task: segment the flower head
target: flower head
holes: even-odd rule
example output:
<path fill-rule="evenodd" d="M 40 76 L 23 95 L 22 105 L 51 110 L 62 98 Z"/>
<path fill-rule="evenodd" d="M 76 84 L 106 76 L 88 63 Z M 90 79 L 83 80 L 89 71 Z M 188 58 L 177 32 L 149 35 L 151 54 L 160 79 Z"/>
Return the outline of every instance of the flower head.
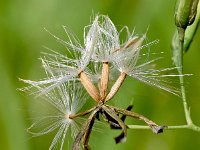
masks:
<path fill-rule="evenodd" d="M 178 70 L 176 69 L 178 68 L 174 67 L 159 69 L 153 67 L 155 62 L 161 59 L 162 59 L 162 57 L 158 57 L 151 59 L 150 58 L 151 53 L 148 51 L 147 53 L 142 51 L 144 48 L 149 46 L 158 42 L 158 40 L 151 42 L 147 44 L 143 45 L 143 43 L 146 37 L 146 33 L 142 36 L 134 36 L 131 41 L 129 41 L 123 45 L 123 47 L 115 53 L 114 65 L 121 73 L 125 73 L 131 77 L 151 86 L 154 86 L 163 90 L 167 91 L 171 93 L 179 96 L 180 94 L 180 89 L 177 88 L 170 84 L 168 77 L 176 77 L 181 75 L 175 74 L 166 74 L 166 72 L 171 71 Z"/>
<path fill-rule="evenodd" d="M 167 71 L 172 71 L 178 69 L 175 67 L 165 68 L 161 69 L 157 69 L 152 67 L 155 62 L 162 57 L 153 58 L 155 59 L 150 59 L 151 51 L 145 52 L 144 49 L 158 42 L 158 40 L 145 44 L 144 43 L 146 39 L 146 33 L 141 36 L 134 34 L 134 32 L 131 33 L 127 27 L 122 28 L 122 30 L 118 32 L 115 26 L 108 16 L 100 15 L 98 23 L 98 30 L 97 40 L 92 58 L 93 59 L 98 62 L 109 62 L 113 69 L 113 70 L 117 70 L 121 72 L 121 73 L 125 73 L 131 77 L 149 85 L 154 86 L 161 89 L 169 92 L 176 95 L 180 95 L 180 89 L 176 88 L 168 82 L 168 77 L 176 77 L 181 75 L 175 74 L 166 74 Z M 120 41 L 120 34 L 125 28 L 127 32 L 127 41 L 121 44 Z M 111 73 L 110 76 L 114 76 Z"/>

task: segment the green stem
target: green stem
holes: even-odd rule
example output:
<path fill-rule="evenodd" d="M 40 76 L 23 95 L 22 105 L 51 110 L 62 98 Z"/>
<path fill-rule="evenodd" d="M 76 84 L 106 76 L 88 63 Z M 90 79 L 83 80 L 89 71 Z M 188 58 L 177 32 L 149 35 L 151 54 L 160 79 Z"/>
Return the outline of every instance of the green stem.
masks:
<path fill-rule="evenodd" d="M 185 91 L 184 82 L 184 76 L 182 76 L 183 72 L 183 63 L 184 43 L 185 33 L 185 29 L 178 27 L 177 28 L 178 33 L 179 34 L 175 33 L 172 44 L 174 57 L 173 58 L 174 62 L 178 69 L 177 69 L 180 76 L 179 77 L 180 84 L 181 88 L 181 93 L 182 101 L 184 109 L 185 117 L 186 121 L 186 125 L 176 126 L 174 127 L 178 128 L 186 128 L 191 129 L 195 131 L 200 131 L 200 128 L 197 126 L 193 124 L 190 114 L 190 111 L 188 107 Z M 171 128 L 173 127 L 168 127 Z"/>
<path fill-rule="evenodd" d="M 176 66 L 178 67 L 178 71 L 180 75 L 184 74 L 183 73 L 183 50 L 184 40 L 185 30 L 181 28 L 178 28 L 178 33 L 179 37 L 178 44 L 179 45 L 177 50 L 179 54 L 178 56 L 179 58 L 177 59 Z M 182 76 L 179 76 L 180 83 L 181 89 L 181 93 L 183 105 L 185 114 L 185 118 L 187 123 L 187 125 L 189 125 L 193 124 L 192 121 L 190 114 L 190 113 L 187 102 L 186 97 L 184 83 L 184 77 Z"/>
<path fill-rule="evenodd" d="M 185 114 L 185 118 L 188 125 L 193 124 L 192 121 L 190 114 L 190 112 L 188 106 L 185 92 L 184 81 L 184 77 L 182 76 L 179 76 L 180 83 L 181 89 L 181 93 L 183 105 Z M 178 29 L 179 37 L 179 57 L 178 62 L 179 60 L 178 67 L 178 71 L 180 75 L 184 74 L 183 73 L 183 53 L 184 37 L 185 31 Z"/>
<path fill-rule="evenodd" d="M 181 90 L 182 98 L 183 105 L 185 114 L 185 118 L 188 125 L 189 125 L 193 124 L 190 114 L 190 110 L 189 110 L 186 98 L 185 89 L 184 85 L 184 81 L 183 76 L 180 76 L 179 78 L 181 86 Z"/>
<path fill-rule="evenodd" d="M 165 129 L 188 129 L 200 132 L 200 127 L 197 126 L 192 124 L 193 125 L 183 125 L 171 126 L 167 126 L 169 127 Z M 139 130 L 142 129 L 140 130 L 152 129 L 148 126 L 144 125 L 128 125 L 128 128 L 131 129 Z"/>

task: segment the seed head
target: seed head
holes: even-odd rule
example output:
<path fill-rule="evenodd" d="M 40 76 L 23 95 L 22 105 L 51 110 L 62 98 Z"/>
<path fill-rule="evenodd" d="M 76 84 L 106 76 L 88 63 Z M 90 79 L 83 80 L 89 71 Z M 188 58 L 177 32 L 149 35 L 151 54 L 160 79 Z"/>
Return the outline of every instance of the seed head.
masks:
<path fill-rule="evenodd" d="M 88 141 L 94 121 L 103 110 L 105 110 L 107 114 L 106 118 L 108 121 L 109 115 L 122 128 L 123 132 L 119 137 L 120 141 L 126 138 L 127 130 L 126 132 L 127 127 L 123 121 L 119 117 L 119 113 L 131 115 L 141 120 L 141 115 L 132 113 L 125 110 L 116 113 L 117 108 L 114 109 L 103 104 L 112 99 L 119 89 L 127 76 L 129 76 L 142 82 L 169 92 L 176 95 L 180 95 L 180 90 L 171 85 L 166 79 L 170 77 L 182 76 L 184 75 L 170 74 L 165 74 L 165 72 L 176 70 L 176 67 L 156 69 L 151 66 L 162 57 L 158 57 L 151 59 L 151 54 L 150 50 L 144 52 L 144 49 L 158 42 L 158 40 L 145 44 L 147 31 L 144 35 L 140 36 L 130 32 L 127 27 L 123 27 L 119 32 L 108 16 L 101 15 L 97 15 L 92 23 L 84 28 L 84 45 L 82 46 L 77 38 L 63 26 L 63 28 L 68 38 L 68 42 L 59 38 L 48 31 L 58 42 L 65 46 L 67 50 L 65 55 L 50 49 L 51 53 L 44 53 L 44 55 L 41 59 L 43 67 L 46 73 L 46 78 L 38 81 L 22 80 L 30 85 L 22 89 L 43 97 L 49 103 L 58 111 L 52 115 L 43 118 L 32 124 L 29 130 L 34 136 L 37 136 L 49 133 L 58 128 L 58 132 L 55 136 L 49 149 L 55 148 L 58 142 L 61 141 L 60 149 L 62 149 L 67 132 L 71 127 L 71 135 L 74 139 L 76 136 L 74 147 L 78 147 L 82 139 L 86 148 L 88 145 Z M 88 94 L 97 102 L 96 106 L 82 113 L 78 113 L 86 101 Z M 79 128 L 77 118 L 88 114 L 91 113 L 91 114 L 82 130 L 78 134 Z M 127 33 L 127 41 L 120 43 L 120 33 L 125 30 Z M 116 71 L 119 75 L 109 92 L 109 81 L 115 78 Z M 153 122 L 142 116 L 143 120 L 149 125 Z M 34 132 L 39 126 L 41 126 L 41 130 Z M 85 92 L 80 84 L 80 83 L 83 85 L 86 90 Z M 158 127 L 156 123 L 152 125 L 154 126 Z M 33 87 L 36 91 L 33 93 Z"/>
<path fill-rule="evenodd" d="M 38 90 L 35 92 L 40 94 L 38 95 L 42 95 L 48 92 L 57 87 L 61 84 L 68 81 L 72 80 L 76 80 L 80 72 L 84 70 L 90 62 L 91 56 L 93 54 L 96 41 L 97 37 L 97 26 L 98 16 L 97 16 L 91 25 L 87 26 L 89 27 L 88 33 L 86 29 L 85 31 L 84 45 L 83 48 L 76 38 L 69 33 L 67 31 L 66 27 L 63 27 L 68 37 L 69 41 L 64 41 L 49 32 L 56 40 L 67 47 L 67 52 L 65 55 L 59 53 L 52 50 L 51 49 L 51 54 L 47 53 L 43 53 L 46 55 L 40 60 L 42 61 L 42 65 L 47 75 L 47 78 L 43 79 L 44 80 L 36 81 L 26 80 L 20 79 L 24 82 L 30 85 L 30 86 L 20 89 L 23 91 L 29 90 L 32 91 L 32 88 L 36 88 Z M 67 53 L 71 56 L 70 57 L 66 56 Z"/>
<path fill-rule="evenodd" d="M 80 119 L 76 118 L 77 119 L 72 119 L 68 116 L 78 113 L 78 112 L 82 107 L 85 103 L 87 99 L 87 96 L 81 85 L 74 81 L 68 81 L 67 83 L 63 84 L 61 84 L 58 88 L 51 90 L 52 91 L 44 94 L 43 98 L 54 107 L 57 111 L 52 114 L 45 117 L 43 117 L 35 122 L 28 128 L 28 132 L 29 132 L 35 136 L 39 136 L 50 133 L 51 132 L 57 129 L 58 130 L 50 146 L 49 150 L 53 149 L 58 146 L 57 145 L 58 143 L 62 143 L 60 145 L 60 149 L 62 149 L 65 139 L 67 133 L 68 133 L 70 127 L 71 129 L 71 136 L 74 140 L 79 130 L 80 123 Z"/>

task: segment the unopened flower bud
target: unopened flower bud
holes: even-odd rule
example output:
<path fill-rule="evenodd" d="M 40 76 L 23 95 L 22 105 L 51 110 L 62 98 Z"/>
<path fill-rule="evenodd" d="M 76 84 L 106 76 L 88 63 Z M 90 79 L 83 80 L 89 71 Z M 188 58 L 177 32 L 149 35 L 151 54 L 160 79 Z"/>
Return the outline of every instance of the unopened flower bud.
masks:
<path fill-rule="evenodd" d="M 186 29 L 187 27 L 187 26 L 191 25 L 194 21 L 196 14 L 197 7 L 199 0 L 178 0 L 176 5 L 175 16 L 175 22 L 176 26 L 181 28 Z"/>

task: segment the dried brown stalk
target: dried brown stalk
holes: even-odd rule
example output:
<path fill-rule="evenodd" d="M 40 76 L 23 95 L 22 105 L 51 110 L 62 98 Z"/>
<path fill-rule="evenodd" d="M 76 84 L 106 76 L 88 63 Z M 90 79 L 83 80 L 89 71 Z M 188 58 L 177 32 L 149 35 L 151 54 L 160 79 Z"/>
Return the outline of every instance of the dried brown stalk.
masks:
<path fill-rule="evenodd" d="M 167 126 L 160 126 L 156 124 L 156 123 L 142 115 L 134 112 L 129 111 L 125 109 L 118 108 L 118 107 L 111 106 L 105 105 L 108 107 L 112 109 L 118 113 L 128 116 L 141 120 L 142 120 L 151 128 L 153 132 L 157 134 L 158 133 L 164 132 L 163 131 L 163 129 L 167 128 Z"/>
<path fill-rule="evenodd" d="M 76 138 L 72 147 L 72 150 L 80 150 L 81 142 L 82 138 L 83 139 L 84 149 L 88 149 L 89 145 L 88 146 L 89 135 L 91 131 L 91 129 L 94 123 L 95 117 L 96 119 L 97 112 L 98 112 L 100 108 L 96 107 L 94 108 L 96 108 L 89 117 L 81 130 L 76 137 Z"/>
<path fill-rule="evenodd" d="M 73 119 L 81 116 L 84 116 L 90 113 L 96 109 L 96 105 L 95 107 L 93 107 L 89 109 L 84 112 L 79 113 L 75 114 L 71 114 L 69 115 L 69 119 Z"/>
<path fill-rule="evenodd" d="M 104 105 L 103 104 L 102 109 L 106 111 L 106 114 L 107 112 L 110 116 L 111 117 L 115 120 L 116 120 L 119 125 L 122 129 L 122 133 L 117 137 L 115 139 L 116 143 L 125 142 L 127 134 L 127 127 L 124 123 L 116 113 L 114 110 L 110 109 L 110 107 L 108 107 Z"/>

